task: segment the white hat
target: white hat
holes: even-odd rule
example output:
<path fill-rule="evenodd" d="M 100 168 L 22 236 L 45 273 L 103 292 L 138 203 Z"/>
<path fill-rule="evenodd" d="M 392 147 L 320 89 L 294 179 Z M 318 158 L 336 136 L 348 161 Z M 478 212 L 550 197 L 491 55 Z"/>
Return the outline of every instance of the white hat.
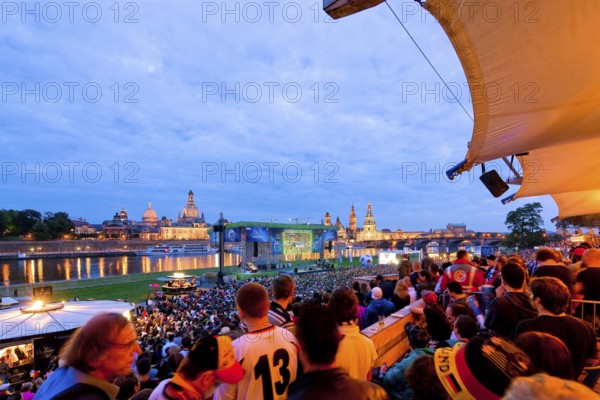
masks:
<path fill-rule="evenodd" d="M 382 297 L 382 289 L 378 287 L 376 287 L 372 289 L 372 299 L 381 299 Z"/>

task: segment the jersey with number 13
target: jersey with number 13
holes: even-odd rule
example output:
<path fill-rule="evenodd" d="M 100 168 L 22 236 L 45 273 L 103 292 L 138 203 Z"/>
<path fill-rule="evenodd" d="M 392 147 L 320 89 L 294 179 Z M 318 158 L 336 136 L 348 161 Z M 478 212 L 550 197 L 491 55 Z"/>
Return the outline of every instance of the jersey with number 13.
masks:
<path fill-rule="evenodd" d="M 215 399 L 219 400 L 240 399 L 257 400 L 282 400 L 287 398 L 288 385 L 296 379 L 298 360 L 298 350 L 296 338 L 289 330 L 274 326 L 264 329 L 248 333 L 233 341 L 236 357 L 244 369 L 244 378 L 236 385 L 221 384 L 215 394 Z"/>

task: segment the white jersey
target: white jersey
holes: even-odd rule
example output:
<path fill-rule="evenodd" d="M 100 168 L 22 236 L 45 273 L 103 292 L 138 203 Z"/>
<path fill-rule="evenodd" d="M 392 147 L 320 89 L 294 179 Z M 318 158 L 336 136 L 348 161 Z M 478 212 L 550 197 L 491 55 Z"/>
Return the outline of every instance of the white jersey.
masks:
<path fill-rule="evenodd" d="M 215 393 L 215 400 L 243 399 L 254 400 L 282 400 L 287 398 L 287 391 L 289 386 L 296 378 L 298 362 L 298 350 L 296 338 L 290 331 L 276 326 L 245 334 L 232 342 L 236 357 L 244 369 L 244 378 L 235 385 L 221 384 Z"/>

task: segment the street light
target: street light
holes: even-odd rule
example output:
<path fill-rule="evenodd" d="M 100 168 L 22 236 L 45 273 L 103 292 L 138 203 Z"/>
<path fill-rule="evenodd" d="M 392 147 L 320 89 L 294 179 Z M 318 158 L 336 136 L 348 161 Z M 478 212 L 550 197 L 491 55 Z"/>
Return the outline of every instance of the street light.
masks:
<path fill-rule="evenodd" d="M 223 274 L 224 262 L 224 233 L 225 219 L 223 218 L 223 214 L 221 211 L 220 217 L 216 224 L 213 227 L 213 232 L 218 233 L 219 239 L 219 261 L 218 284 L 224 284 Z"/>

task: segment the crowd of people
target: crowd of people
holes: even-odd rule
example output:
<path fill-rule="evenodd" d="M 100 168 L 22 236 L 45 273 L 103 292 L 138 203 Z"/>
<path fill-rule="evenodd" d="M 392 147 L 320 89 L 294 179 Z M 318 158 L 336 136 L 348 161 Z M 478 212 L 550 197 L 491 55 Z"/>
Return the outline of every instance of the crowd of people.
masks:
<path fill-rule="evenodd" d="M 94 318 L 74 334 L 60 352 L 60 361 L 36 392 L 34 399 L 278 399 L 341 398 L 350 399 L 525 399 L 535 389 L 549 399 L 566 394 L 579 399 L 600 397 L 577 380 L 586 364 L 596 356 L 596 316 L 585 300 L 600 300 L 600 250 L 583 246 L 573 249 L 567 264 L 563 254 L 547 247 L 532 254 L 533 262 L 518 255 L 469 259 L 467 251 L 458 251 L 456 261 L 440 265 L 428 257 L 412 263 L 406 258 L 397 266 L 382 265 L 291 276 L 264 277 L 258 276 L 192 292 L 185 296 L 148 298 L 145 304 L 137 306 L 131 322 L 119 315 L 105 314 Z M 372 341 L 360 331 L 383 317 L 405 308 L 413 312 L 417 322 L 404 326 L 410 348 L 403 358 L 389 368 L 373 369 L 378 355 Z M 23 390 L 9 395 L 0 389 L 0 399 L 30 399 Z M 367 286 L 354 280 L 359 276 L 376 276 Z"/>

